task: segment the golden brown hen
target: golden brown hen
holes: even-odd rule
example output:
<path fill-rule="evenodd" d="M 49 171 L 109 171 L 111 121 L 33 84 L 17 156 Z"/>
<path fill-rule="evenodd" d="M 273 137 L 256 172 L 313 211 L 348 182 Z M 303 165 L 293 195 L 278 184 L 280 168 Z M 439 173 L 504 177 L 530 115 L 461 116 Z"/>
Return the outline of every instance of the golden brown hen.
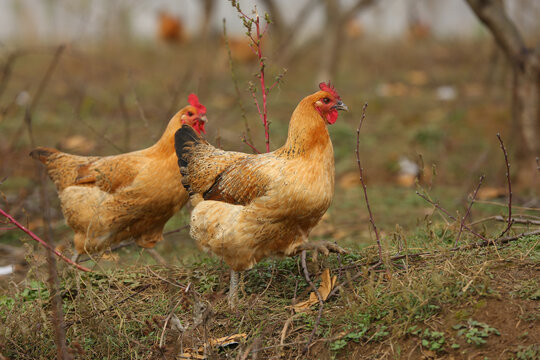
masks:
<path fill-rule="evenodd" d="M 114 244 L 133 238 L 140 247 L 150 248 L 163 238 L 162 234 L 164 225 L 188 200 L 188 195 L 181 185 L 181 176 L 178 172 L 177 159 L 174 148 L 174 134 L 184 124 L 199 133 L 204 130 L 206 108 L 200 104 L 196 96 L 192 93 L 188 99 L 190 104 L 173 116 L 161 138 L 152 146 L 143 150 L 108 157 L 90 157 L 67 154 L 54 149 L 41 147 L 31 151 L 30 156 L 46 165 L 48 175 L 54 182 L 57 188 L 63 213 L 67 223 L 75 231 L 74 240 L 76 255 L 101 251 Z"/>
<path fill-rule="evenodd" d="M 253 155 L 216 149 L 198 136 L 191 128 L 184 126 L 177 132 L 175 139 L 179 165 L 183 178 L 182 183 L 190 194 L 195 207 L 191 216 L 191 235 L 203 249 L 209 250 L 221 257 L 232 268 L 229 301 L 234 301 L 236 294 L 237 272 L 248 269 L 267 256 L 290 256 L 309 249 L 318 250 L 326 254 L 330 251 L 343 252 L 341 248 L 330 242 L 307 242 L 308 235 L 329 207 L 334 193 L 334 165 L 333 148 L 326 125 L 335 123 L 338 116 L 337 110 L 348 110 L 334 88 L 321 82 L 321 90 L 303 99 L 292 113 L 286 144 L 271 153 Z"/>

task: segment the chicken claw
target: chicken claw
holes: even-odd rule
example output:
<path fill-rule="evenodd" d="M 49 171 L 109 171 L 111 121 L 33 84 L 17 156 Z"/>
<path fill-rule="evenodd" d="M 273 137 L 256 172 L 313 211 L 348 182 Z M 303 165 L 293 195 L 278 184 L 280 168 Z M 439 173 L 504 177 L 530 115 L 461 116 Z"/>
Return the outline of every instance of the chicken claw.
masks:
<path fill-rule="evenodd" d="M 336 252 L 334 253 L 344 254 L 348 252 L 336 244 L 328 241 L 309 241 L 311 242 L 306 242 L 300 245 L 296 250 L 296 255 L 305 250 L 313 250 L 324 255 L 329 255 L 330 252 Z"/>

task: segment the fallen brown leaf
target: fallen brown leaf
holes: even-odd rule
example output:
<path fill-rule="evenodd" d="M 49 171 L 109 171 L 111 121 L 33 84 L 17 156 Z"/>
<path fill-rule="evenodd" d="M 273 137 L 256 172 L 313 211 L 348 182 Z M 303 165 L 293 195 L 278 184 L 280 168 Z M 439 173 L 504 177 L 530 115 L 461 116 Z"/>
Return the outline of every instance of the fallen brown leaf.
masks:
<path fill-rule="evenodd" d="M 321 275 L 321 284 L 318 290 L 320 295 L 324 302 L 328 297 L 328 296 L 335 286 L 337 281 L 337 276 L 330 277 L 330 272 L 328 268 L 326 268 Z M 312 305 L 318 304 L 318 298 L 315 292 L 311 292 L 308 300 L 299 303 L 293 306 L 294 312 L 300 312 L 308 310 Z"/>

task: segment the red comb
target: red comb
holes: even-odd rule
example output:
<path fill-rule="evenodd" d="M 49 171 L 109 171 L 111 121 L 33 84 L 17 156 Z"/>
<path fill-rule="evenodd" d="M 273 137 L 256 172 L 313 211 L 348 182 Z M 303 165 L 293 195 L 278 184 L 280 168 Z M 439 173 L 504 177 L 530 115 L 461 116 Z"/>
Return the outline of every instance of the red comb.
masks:
<path fill-rule="evenodd" d="M 196 108 L 200 114 L 205 114 L 206 112 L 207 111 L 205 106 L 201 104 L 200 103 L 198 97 L 194 94 L 193 93 L 188 96 L 188 100 L 189 104 Z"/>
<path fill-rule="evenodd" d="M 341 98 L 333 86 L 330 82 L 327 83 L 321 82 L 319 85 L 320 90 L 325 91 L 331 94 L 339 100 L 341 100 Z"/>

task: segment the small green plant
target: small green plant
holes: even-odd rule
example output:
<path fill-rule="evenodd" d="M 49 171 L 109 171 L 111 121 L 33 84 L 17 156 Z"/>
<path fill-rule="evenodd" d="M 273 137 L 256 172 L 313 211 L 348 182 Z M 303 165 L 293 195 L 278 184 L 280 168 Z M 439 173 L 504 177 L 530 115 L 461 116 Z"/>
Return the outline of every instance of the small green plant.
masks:
<path fill-rule="evenodd" d="M 380 341 L 384 338 L 389 335 L 389 332 L 387 330 L 387 326 L 383 325 L 379 328 L 379 329 L 373 336 L 373 340 L 376 341 Z"/>
<path fill-rule="evenodd" d="M 413 325 L 407 329 L 406 333 L 416 336 L 421 337 L 421 343 L 423 347 L 429 350 L 434 351 L 442 351 L 445 341 L 445 337 L 443 332 L 433 331 L 427 328 L 423 332 L 417 325 Z"/>
<path fill-rule="evenodd" d="M 540 358 L 540 346 L 538 345 L 531 345 L 527 347 L 523 346 L 519 346 L 517 352 L 516 350 L 516 355 L 515 359 L 520 360 L 531 360 Z"/>
<path fill-rule="evenodd" d="M 458 330 L 457 336 L 464 336 L 468 344 L 473 344 L 479 346 L 486 343 L 486 339 L 492 334 L 499 335 L 500 337 L 500 332 L 495 328 L 491 327 L 484 323 L 472 319 L 468 319 L 467 324 L 458 324 L 453 326 L 453 329 Z"/>
<path fill-rule="evenodd" d="M 430 330 L 431 329 L 426 328 L 423 333 L 421 342 L 422 346 L 432 351 L 442 351 L 445 340 L 444 333 Z"/>

